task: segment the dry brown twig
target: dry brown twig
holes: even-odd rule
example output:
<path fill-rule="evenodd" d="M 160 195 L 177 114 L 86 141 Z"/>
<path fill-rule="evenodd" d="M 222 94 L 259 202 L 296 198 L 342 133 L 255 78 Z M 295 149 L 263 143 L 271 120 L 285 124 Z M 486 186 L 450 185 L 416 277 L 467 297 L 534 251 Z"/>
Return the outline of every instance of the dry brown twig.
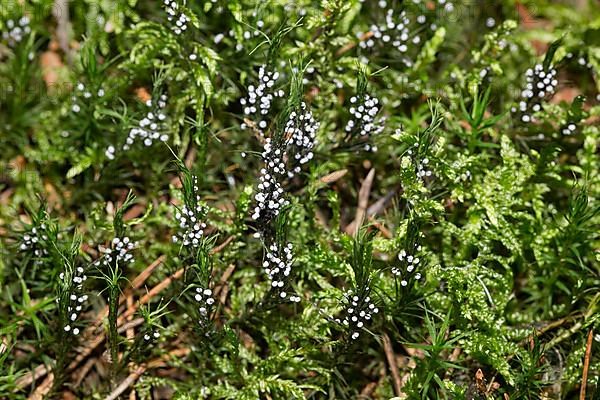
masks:
<path fill-rule="evenodd" d="M 358 206 L 356 211 L 356 215 L 354 221 L 349 224 L 345 230 L 347 234 L 356 235 L 365 218 L 367 214 L 368 201 L 370 196 L 371 191 L 373 182 L 375 177 L 375 169 L 372 168 L 369 172 L 364 180 L 361 185 L 358 196 Z"/>
<path fill-rule="evenodd" d="M 370 382 L 361 390 L 360 395 L 362 397 L 367 398 L 371 398 L 372 393 L 374 392 L 377 386 L 378 382 Z"/>
<path fill-rule="evenodd" d="M 106 398 L 106 400 L 115 400 L 131 386 L 146 370 L 146 366 L 140 364 L 133 372 L 129 374 L 127 378 L 120 383 Z"/>
<path fill-rule="evenodd" d="M 24 388 L 30 385 L 37 380 L 42 377 L 46 375 L 48 371 L 48 367 L 44 364 L 40 364 L 32 371 L 28 373 L 17 379 L 16 384 L 17 388 Z"/>
<path fill-rule="evenodd" d="M 96 362 L 100 362 L 97 358 L 93 357 L 88 359 L 84 365 L 73 372 L 72 377 L 74 382 L 74 386 L 76 387 L 80 385 L 84 378 L 85 378 Z"/>
<path fill-rule="evenodd" d="M 123 326 L 128 326 L 125 330 L 126 335 L 125 335 L 128 340 L 133 340 L 135 333 L 134 327 L 130 324 L 133 319 L 133 316 L 129 316 L 127 323 Z M 126 305 L 128 308 L 133 306 L 134 302 L 133 300 L 133 296 L 129 296 L 126 301 Z"/>
<path fill-rule="evenodd" d="M 229 236 L 224 242 L 212 249 L 211 250 L 209 253 L 210 255 L 214 255 L 221 252 L 224 248 L 228 246 L 234 239 L 234 236 Z"/>
<path fill-rule="evenodd" d="M 581 400 L 585 400 L 587 384 L 589 368 L 589 365 L 591 357 L 591 351 L 593 340 L 593 329 L 590 329 L 587 339 L 586 345 L 586 349 L 584 359 L 583 369 L 582 380 L 579 399 Z"/>
<path fill-rule="evenodd" d="M 155 286 L 141 298 L 131 307 L 127 308 L 123 314 L 118 318 L 117 323 L 120 326 L 124 324 L 127 318 L 135 313 L 141 305 L 147 304 L 152 298 L 156 296 L 169 286 L 172 282 L 181 278 L 186 270 L 181 268 L 161 282 Z M 233 240 L 233 236 L 230 236 L 221 244 L 210 251 L 210 254 L 213 255 L 221 251 Z"/>
<path fill-rule="evenodd" d="M 393 238 L 393 235 L 391 231 L 389 230 L 379 222 L 371 218 L 370 217 L 371 224 L 380 231 L 385 238 L 389 239 Z"/>
<path fill-rule="evenodd" d="M 215 287 L 214 290 L 214 296 L 216 297 L 219 295 L 220 291 L 224 289 L 227 284 L 227 282 L 235 270 L 235 264 L 230 264 L 225 270 L 222 275 L 219 281 Z"/>
<path fill-rule="evenodd" d="M 357 47 L 356 46 L 358 42 L 351 42 L 340 48 L 336 53 L 336 57 L 338 57 L 349 51 L 355 47 Z M 359 38 L 359 42 L 361 42 L 369 39 L 373 36 L 373 32 L 370 31 L 365 33 Z"/>
<path fill-rule="evenodd" d="M 34 391 L 28 398 L 28 400 L 42 400 L 48 393 L 51 389 L 54 381 L 54 376 L 51 372 L 46 378 Z"/>
<path fill-rule="evenodd" d="M 396 361 L 396 356 L 393 350 L 392 344 L 390 339 L 387 333 L 382 334 L 383 344 L 386 359 L 393 379 L 392 380 L 393 385 L 396 396 L 402 396 L 402 382 L 398 372 L 398 367 Z"/>
<path fill-rule="evenodd" d="M 149 369 L 157 368 L 166 366 L 168 359 L 175 357 L 184 357 L 190 353 L 190 349 L 186 348 L 180 348 L 172 351 L 165 355 L 151 361 L 146 364 L 143 364 L 133 368 L 133 372 L 131 373 L 107 396 L 105 400 L 115 400 L 131 386 L 145 372 Z"/>
<path fill-rule="evenodd" d="M 137 318 L 131 320 L 127 322 L 123 325 L 118 328 L 118 333 L 121 334 L 140 325 L 145 321 L 144 318 Z M 131 339 L 133 338 L 129 338 L 127 339 Z"/>

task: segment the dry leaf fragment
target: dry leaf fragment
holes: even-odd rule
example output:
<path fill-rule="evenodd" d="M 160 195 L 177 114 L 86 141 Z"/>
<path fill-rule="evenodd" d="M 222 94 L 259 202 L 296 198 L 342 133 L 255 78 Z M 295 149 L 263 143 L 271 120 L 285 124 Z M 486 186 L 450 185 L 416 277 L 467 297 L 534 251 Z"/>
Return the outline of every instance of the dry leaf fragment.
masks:
<path fill-rule="evenodd" d="M 138 87 L 140 88 L 135 89 L 135 94 L 137 98 L 141 101 L 145 103 L 150 100 L 151 100 L 151 96 L 147 89 L 143 87 Z"/>
<path fill-rule="evenodd" d="M 335 171 L 320 178 L 320 182 L 327 184 L 335 182 L 347 174 L 348 170 L 347 169 L 343 169 L 341 170 Z"/>

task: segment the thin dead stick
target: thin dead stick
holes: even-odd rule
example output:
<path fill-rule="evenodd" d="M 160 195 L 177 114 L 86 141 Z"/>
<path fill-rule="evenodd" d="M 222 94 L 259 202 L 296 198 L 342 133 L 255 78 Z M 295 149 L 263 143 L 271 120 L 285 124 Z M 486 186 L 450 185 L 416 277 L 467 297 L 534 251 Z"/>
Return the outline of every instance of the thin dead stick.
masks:
<path fill-rule="evenodd" d="M 53 382 L 54 382 L 54 376 L 51 372 L 45 379 L 40 386 L 37 387 L 34 391 L 28 398 L 28 400 L 43 400 L 46 395 L 51 390 Z"/>
<path fill-rule="evenodd" d="M 357 42 L 351 42 L 340 48 L 336 53 L 336 57 L 338 57 L 357 46 Z M 373 36 L 373 32 L 370 31 L 365 33 L 359 38 L 359 42 L 361 42 L 369 39 Z"/>
<path fill-rule="evenodd" d="M 367 209 L 367 213 L 368 217 L 376 215 L 383 211 L 388 202 L 395 196 L 397 191 L 396 189 L 393 189 L 390 191 L 383 197 L 378 200 Z"/>
<path fill-rule="evenodd" d="M 165 261 L 166 257 L 165 255 L 161 255 L 153 262 L 149 265 L 139 274 L 134 279 L 131 284 L 131 288 L 135 290 L 140 288 L 150 276 L 157 267 Z"/>
<path fill-rule="evenodd" d="M 146 209 L 147 205 L 145 204 L 139 203 L 132 206 L 132 207 L 127 210 L 123 216 L 123 220 L 125 221 L 129 221 L 139 217 L 139 216 L 143 214 Z"/>
<path fill-rule="evenodd" d="M 118 328 L 118 333 L 122 333 L 134 328 L 140 325 L 145 321 L 144 318 L 137 318 L 127 322 L 122 326 Z M 129 338 L 127 339 L 133 339 L 131 338 L 127 337 Z"/>
<path fill-rule="evenodd" d="M 167 365 L 166 361 L 170 358 L 175 357 L 182 357 L 187 355 L 190 353 L 190 349 L 185 348 L 181 349 L 176 349 L 170 352 L 166 355 L 156 359 L 152 360 L 146 364 L 138 366 L 130 375 L 117 386 L 117 388 L 107 396 L 105 400 L 115 400 L 139 379 L 142 374 L 149 369 L 162 367 Z"/>
<path fill-rule="evenodd" d="M 379 230 L 383 235 L 385 237 L 389 239 L 391 239 L 393 236 L 392 232 L 387 229 L 387 228 L 377 221 L 370 219 L 371 222 L 373 226 Z"/>
<path fill-rule="evenodd" d="M 382 337 L 383 341 L 384 350 L 385 354 L 393 380 L 392 381 L 395 393 L 398 397 L 402 395 L 402 384 L 400 376 L 399 376 L 395 353 L 394 353 L 390 338 L 385 332 Z"/>
<path fill-rule="evenodd" d="M 569 337 L 578 331 L 583 328 L 587 328 L 591 322 L 590 317 L 594 314 L 595 308 L 590 306 L 586 312 L 583 316 L 582 320 L 577 322 L 569 329 L 555 337 L 551 341 L 546 344 L 546 349 L 550 349 Z M 600 299 L 600 293 L 597 293 L 591 301 L 589 305 L 594 304 Z"/>
<path fill-rule="evenodd" d="M 361 390 L 360 395 L 361 396 L 365 398 L 371 398 L 372 393 L 374 392 L 377 387 L 377 382 L 370 382 Z"/>
<path fill-rule="evenodd" d="M 16 386 L 20 389 L 27 387 L 40 378 L 44 376 L 48 373 L 48 369 L 45 364 L 40 364 L 32 371 L 24 375 L 16 380 Z"/>
<path fill-rule="evenodd" d="M 125 329 L 126 337 L 129 341 L 133 339 L 135 335 L 135 331 L 132 326 L 129 326 L 132 324 L 130 324 L 133 318 L 133 316 L 128 317 L 128 322 L 124 325 Z M 128 296 L 126 301 L 126 305 L 128 308 L 133 306 L 134 302 L 133 300 L 133 296 Z"/>
<path fill-rule="evenodd" d="M 216 297 L 218 296 L 220 291 L 225 287 L 227 282 L 233 273 L 235 269 L 235 264 L 230 264 L 223 273 L 217 285 L 214 289 L 214 296 Z"/>
<path fill-rule="evenodd" d="M 230 264 L 223 273 L 220 279 L 218 284 L 214 287 L 214 298 L 218 297 L 220 293 L 219 302 L 225 306 L 226 299 L 228 294 L 229 287 L 227 282 L 233 273 L 235 269 L 235 264 Z M 214 313 L 212 317 L 213 320 L 217 320 L 221 310 L 218 308 Z"/>
<path fill-rule="evenodd" d="M 94 338 L 91 338 L 86 347 L 82 349 L 75 358 L 69 365 L 67 369 L 70 371 L 74 369 L 85 359 L 103 342 L 104 338 L 104 332 L 98 334 L 98 336 Z"/>
<path fill-rule="evenodd" d="M 162 255 L 158 258 L 141 272 L 131 283 L 131 288 L 127 289 L 122 297 L 125 297 L 125 302 L 121 297 L 119 300 L 119 304 L 126 303 L 128 308 L 134 306 L 133 299 L 133 291 L 137 289 L 141 288 L 146 281 L 151 275 L 157 267 L 163 263 L 166 258 L 166 255 Z"/>
<path fill-rule="evenodd" d="M 539 329 L 536 329 L 536 334 L 539 336 L 548 332 L 549 331 L 554 329 L 560 327 L 571 320 L 573 320 L 581 317 L 584 314 L 574 314 L 576 315 L 567 316 L 555 321 L 549 323 Z"/>
<path fill-rule="evenodd" d="M 367 208 L 365 215 L 369 220 L 373 226 L 379 230 L 387 238 L 392 238 L 392 233 L 380 223 L 374 219 L 374 216 L 378 214 L 384 210 L 387 204 L 393 197 L 396 193 L 396 190 L 394 189 Z M 352 224 L 354 224 L 354 220 Z"/>
<path fill-rule="evenodd" d="M 226 301 L 229 289 L 229 288 L 226 284 L 224 287 L 223 285 L 223 290 L 221 291 L 221 295 L 219 299 L 220 303 L 224 305 Z"/>
<path fill-rule="evenodd" d="M 448 359 L 451 363 L 455 363 L 458 359 L 462 351 L 463 350 L 459 347 L 455 347 L 449 356 Z M 450 378 L 454 370 L 453 368 L 448 368 L 445 373 L 445 378 Z"/>
<path fill-rule="evenodd" d="M 114 389 L 106 398 L 106 400 L 115 400 L 131 386 L 146 370 L 146 366 L 142 365 L 136 368 L 134 372 L 133 372 Z"/>
<path fill-rule="evenodd" d="M 154 287 L 136 303 L 125 311 L 117 320 L 117 325 L 122 325 L 130 315 L 132 315 L 136 312 L 140 305 L 144 305 L 170 285 L 175 280 L 179 279 L 184 274 L 184 268 L 178 270 L 172 275 Z M 85 351 L 79 354 L 76 359 L 72 362 L 69 368 L 74 368 L 96 348 L 104 339 L 104 333 L 102 332 L 97 334 L 95 340 L 88 346 L 84 349 Z M 234 237 L 230 236 L 221 244 L 210 251 L 211 256 L 221 251 L 232 241 Z M 135 289 L 142 285 L 145 280 L 141 278 L 137 281 L 137 277 L 134 281 L 135 285 L 131 284 Z M 157 265 L 163 261 L 161 260 Z M 148 273 L 146 279 L 150 274 Z M 150 265 L 147 269 L 150 269 Z"/>
<path fill-rule="evenodd" d="M 575 324 L 568 329 L 556 336 L 550 341 L 547 343 L 546 348 L 549 349 L 555 346 L 575 333 L 580 329 L 584 327 L 584 325 L 585 317 L 584 320 L 576 322 Z"/>
<path fill-rule="evenodd" d="M 357 224 L 361 224 L 366 214 L 368 205 L 368 201 L 371 193 L 372 185 L 374 180 L 375 174 L 375 170 L 376 169 L 372 168 L 363 182 L 359 191 L 358 208 L 356 220 Z M 359 212 L 361 213 L 360 218 L 359 217 Z"/>
<path fill-rule="evenodd" d="M 370 195 L 375 174 L 375 168 L 371 169 L 362 183 L 359 191 L 358 200 L 358 205 L 354 221 L 347 226 L 345 231 L 349 234 L 356 235 L 362 224 L 365 218 L 367 212 L 368 202 Z"/>
<path fill-rule="evenodd" d="M 195 161 L 197 154 L 197 148 L 193 146 L 190 146 L 185 158 L 184 162 L 185 166 L 189 169 L 191 169 Z"/>
<path fill-rule="evenodd" d="M 584 359 L 583 371 L 582 380 L 579 399 L 581 400 L 585 400 L 587 384 L 590 360 L 591 356 L 592 343 L 593 339 L 593 329 L 590 329 L 587 339 L 586 345 L 586 349 Z"/>
<path fill-rule="evenodd" d="M 168 366 L 167 361 L 173 358 L 179 358 L 187 356 L 192 351 L 188 348 L 177 348 L 164 355 L 153 360 L 147 363 L 147 369 L 151 369 L 156 368 Z"/>
<path fill-rule="evenodd" d="M 75 387 L 79 386 L 85 377 L 89 372 L 93 366 L 98 360 L 95 358 L 91 358 L 86 361 L 86 362 L 82 367 L 77 369 L 73 374 L 72 377 L 74 376 L 74 385 Z"/>
<path fill-rule="evenodd" d="M 234 236 L 229 236 L 224 242 L 209 251 L 210 256 L 211 255 L 214 255 L 221 252 L 224 248 L 228 246 L 234 239 Z"/>

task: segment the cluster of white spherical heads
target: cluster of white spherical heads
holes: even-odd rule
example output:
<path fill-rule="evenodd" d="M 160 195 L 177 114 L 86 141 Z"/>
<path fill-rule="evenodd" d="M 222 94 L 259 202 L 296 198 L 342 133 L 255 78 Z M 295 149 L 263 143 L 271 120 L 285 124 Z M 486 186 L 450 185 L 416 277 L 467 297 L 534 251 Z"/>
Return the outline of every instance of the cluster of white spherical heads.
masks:
<path fill-rule="evenodd" d="M 418 268 L 420 262 L 420 258 L 414 255 L 408 254 L 405 250 L 401 250 L 398 255 L 398 260 L 400 261 L 400 265 L 393 267 L 391 271 L 394 275 L 401 278 L 400 283 L 403 286 L 407 286 L 409 276 L 414 273 L 413 277 L 417 280 L 421 280 L 421 273 L 417 272 L 415 274 L 415 269 Z M 419 251 L 421 250 L 421 246 L 417 246 L 416 250 Z"/>
<path fill-rule="evenodd" d="M 190 22 L 190 18 L 186 14 L 180 10 L 180 6 L 176 0 L 164 0 L 164 4 L 167 14 L 167 18 L 172 24 L 171 28 L 176 35 L 179 35 L 186 31 L 188 22 Z"/>
<path fill-rule="evenodd" d="M 571 135 L 575 133 L 576 131 L 576 124 L 574 123 L 569 123 L 562 129 L 562 133 L 565 135 Z"/>
<path fill-rule="evenodd" d="M 179 231 L 171 237 L 174 243 L 180 242 L 185 246 L 189 246 L 198 247 L 201 242 L 202 236 L 206 227 L 205 223 L 199 220 L 198 216 L 204 214 L 204 208 L 202 205 L 198 204 L 194 210 L 188 209 L 185 205 L 174 215 L 179 225 Z"/>
<path fill-rule="evenodd" d="M 261 237 L 261 232 L 288 204 L 283 187 L 286 178 L 292 178 L 301 171 L 302 167 L 313 159 L 317 133 L 319 124 L 305 103 L 301 102 L 298 107 L 290 112 L 288 119 L 281 135 L 275 135 L 264 139 L 262 158 L 264 164 L 260 171 L 259 181 L 254 198 L 256 203 L 251 217 L 260 224 L 256 237 Z M 284 96 L 284 92 L 275 88 L 276 82 L 280 75 L 277 71 L 270 71 L 264 66 L 260 66 L 257 84 L 248 86 L 248 96 L 240 100 L 246 119 L 242 125 L 242 129 L 251 128 L 264 137 L 268 124 L 267 119 L 275 98 Z M 266 253 L 263 267 L 271 282 L 272 289 L 278 293 L 279 298 L 293 302 L 300 302 L 300 297 L 289 292 L 288 283 L 293 261 L 292 244 L 283 245 L 276 243 L 266 244 Z"/>
<path fill-rule="evenodd" d="M 253 220 L 263 220 L 267 221 L 279 215 L 281 209 L 290 203 L 285 197 L 282 185 L 285 177 L 291 178 L 301 171 L 301 166 L 309 162 L 314 157 L 313 150 L 316 139 L 316 133 L 320 124 L 315 120 L 305 103 L 301 103 L 299 109 L 291 112 L 284 130 L 283 137 L 279 139 L 265 138 L 262 156 L 264 164 L 260 171 L 258 190 L 255 196 L 256 205 L 252 216 Z"/>
<path fill-rule="evenodd" d="M 394 10 L 390 8 L 386 11 L 385 23 L 371 25 L 370 29 L 372 37 L 358 43 L 361 48 L 372 48 L 379 41 L 385 46 L 392 46 L 398 51 L 403 54 L 407 53 L 411 44 L 418 45 L 421 41 L 419 34 L 411 34 L 411 21 L 405 10 L 401 11 L 396 17 L 394 14 Z M 411 63 L 409 59 L 404 59 L 406 63 Z M 425 22 L 423 15 L 419 20 Z M 360 33 L 361 38 L 364 34 Z"/>
<path fill-rule="evenodd" d="M 46 232 L 45 233 L 46 228 L 45 224 L 42 224 L 38 227 L 32 227 L 29 232 L 28 232 L 23 235 L 21 243 L 19 247 L 20 251 L 32 251 L 35 256 L 39 258 L 47 255 L 47 252 L 45 248 L 41 246 L 42 242 L 48 239 Z"/>
<path fill-rule="evenodd" d="M 343 312 L 342 318 L 336 319 L 336 322 L 343 324 L 349 330 L 351 339 L 356 340 L 360 336 L 360 332 L 371 319 L 373 315 L 378 313 L 379 311 L 368 295 L 360 296 L 349 290 L 344 296 L 347 303 Z"/>
<path fill-rule="evenodd" d="M 101 250 L 105 254 L 100 259 L 96 260 L 94 264 L 97 266 L 109 266 L 120 265 L 126 263 L 134 263 L 134 258 L 131 250 L 135 247 L 135 243 L 126 236 L 122 238 L 115 237 L 112 241 L 112 246 Z"/>
<path fill-rule="evenodd" d="M 308 109 L 306 104 L 302 101 L 299 112 L 292 111 L 286 124 L 284 131 L 284 135 L 288 140 L 289 154 L 293 159 L 292 164 L 287 172 L 289 179 L 301 172 L 301 167 L 313 159 L 314 155 L 313 150 L 316 144 L 316 135 L 320 124 L 314 118 L 312 113 Z"/>
<path fill-rule="evenodd" d="M 418 178 L 422 181 L 424 181 L 426 177 L 432 177 L 432 171 L 430 168 L 430 161 L 428 157 L 419 158 L 414 155 L 416 152 L 412 150 L 418 149 L 420 143 L 414 143 L 413 148 L 409 148 L 406 154 L 412 158 L 415 166 L 415 172 Z"/>
<path fill-rule="evenodd" d="M 2 37 L 10 47 L 13 47 L 24 40 L 27 35 L 31 32 L 30 24 L 30 20 L 28 16 L 24 16 L 16 20 L 10 19 L 6 21 L 5 26 L 9 30 L 2 32 Z"/>
<path fill-rule="evenodd" d="M 150 331 L 146 333 L 145 333 L 143 337 L 146 342 L 153 341 L 151 340 L 156 340 L 160 337 L 160 333 L 157 331 Z"/>
<path fill-rule="evenodd" d="M 528 123 L 533 120 L 533 114 L 541 110 L 543 101 L 550 95 L 554 93 L 558 83 L 556 78 L 557 72 L 554 68 L 550 67 L 546 70 L 542 64 L 536 64 L 534 68 L 526 70 L 526 84 L 521 93 L 521 99 L 518 104 L 518 110 L 516 106 L 511 109 L 512 112 L 519 112 L 521 116 L 521 122 Z"/>
<path fill-rule="evenodd" d="M 256 205 L 252 217 L 255 221 L 260 219 L 269 220 L 279 215 L 281 209 L 290 203 L 285 197 L 281 181 L 283 175 L 286 171 L 284 160 L 284 150 L 278 146 L 273 146 L 271 138 L 266 138 L 262 155 L 263 160 L 265 164 L 263 168 L 261 168 L 257 193 L 255 195 Z"/>
<path fill-rule="evenodd" d="M 140 120 L 137 127 L 132 128 L 129 133 L 125 143 L 121 150 L 128 151 L 138 138 L 142 140 L 144 145 L 148 147 L 152 145 L 157 139 L 165 143 L 169 138 L 165 124 L 168 116 L 163 112 L 167 105 L 167 96 L 163 94 L 159 98 L 155 103 L 152 99 L 148 99 L 145 103 L 146 107 L 152 109 L 146 113 L 145 117 Z M 111 160 L 115 159 L 116 150 L 115 146 L 110 145 L 105 152 L 106 157 Z"/>
<path fill-rule="evenodd" d="M 265 26 L 265 22 L 260 19 L 255 22 L 256 29 L 252 30 L 245 30 L 241 35 L 242 40 L 246 42 L 254 38 L 261 36 L 261 29 Z M 218 45 L 227 37 L 231 38 L 237 41 L 239 39 L 235 30 L 231 29 L 227 31 L 219 33 L 213 36 L 213 42 Z M 244 44 L 238 41 L 235 45 L 235 50 L 238 52 L 243 51 L 245 47 Z M 253 13 L 253 17 L 256 17 L 256 13 Z M 285 66 L 285 62 L 283 62 L 283 66 Z M 218 0 L 213 0 L 214 3 Z"/>
<path fill-rule="evenodd" d="M 267 249 L 265 259 L 263 263 L 263 267 L 271 282 L 272 289 L 277 291 L 280 298 L 286 300 L 293 302 L 300 302 L 300 297 L 292 293 L 288 293 L 286 286 L 289 282 L 289 277 L 291 272 L 293 261 L 292 244 L 288 242 L 285 246 L 277 243 L 272 243 Z"/>
<path fill-rule="evenodd" d="M 72 103 L 71 110 L 75 113 L 79 113 L 81 110 L 81 106 L 78 101 L 80 97 L 86 100 L 88 100 L 95 96 L 94 95 L 93 91 L 89 90 L 83 83 L 79 82 L 75 87 L 75 92 L 72 98 Z M 104 89 L 100 87 L 95 94 L 98 99 L 104 97 L 105 93 Z"/>
<path fill-rule="evenodd" d="M 194 298 L 197 303 L 199 312 L 200 318 L 198 322 L 202 327 L 206 326 L 206 325 L 210 318 L 210 313 L 213 306 L 215 302 L 214 298 L 212 297 L 213 293 L 211 289 L 198 287 L 195 290 Z"/>
<path fill-rule="evenodd" d="M 399 11 L 393 7 L 390 1 L 382 0 L 378 0 L 377 5 L 380 9 L 385 10 L 385 20 L 371 25 L 368 33 L 358 32 L 356 36 L 360 39 L 359 47 L 363 49 L 372 49 L 376 46 L 383 47 L 392 47 L 400 53 L 400 59 L 406 66 L 411 67 L 414 63 L 414 59 L 409 55 L 411 48 L 415 48 L 424 42 L 423 33 L 427 28 L 431 31 L 435 31 L 439 28 L 435 22 L 428 24 L 432 18 L 427 17 L 430 12 L 426 10 L 429 6 L 423 7 L 422 0 L 412 0 L 414 8 L 406 7 Z M 454 4 L 446 0 L 437 0 L 439 7 L 435 9 L 448 13 L 454 12 Z M 409 15 L 416 15 L 411 19 Z M 368 63 L 368 58 L 363 61 Z"/>
<path fill-rule="evenodd" d="M 271 108 L 275 98 L 284 96 L 284 91 L 280 89 L 275 89 L 275 84 L 280 75 L 278 71 L 269 71 L 266 66 L 259 67 L 258 83 L 255 85 L 249 85 L 248 90 L 248 97 L 240 100 L 243 110 L 245 116 L 249 118 L 253 118 L 254 128 L 263 135 L 268 125 L 266 118 Z M 245 122 L 240 126 L 245 130 L 249 125 Z"/>
<path fill-rule="evenodd" d="M 71 281 L 68 285 L 72 287 L 69 296 L 69 304 L 67 307 L 67 315 L 68 321 L 63 328 L 64 332 L 69 332 L 74 335 L 78 335 L 80 331 L 77 327 L 73 326 L 76 322 L 83 308 L 83 304 L 88 298 L 88 294 L 81 294 L 83 283 L 87 280 L 87 276 L 85 275 L 83 267 L 77 267 L 72 274 Z M 65 280 L 65 273 L 61 273 L 58 277 L 62 280 Z"/>
<path fill-rule="evenodd" d="M 417 163 L 417 176 L 422 179 L 426 177 L 430 177 L 432 175 L 432 171 L 427 168 L 429 163 L 429 159 L 426 157 L 421 160 L 421 161 Z"/>
<path fill-rule="evenodd" d="M 181 209 L 176 211 L 175 218 L 178 224 L 178 230 L 172 237 L 172 241 L 175 243 L 181 243 L 186 246 L 198 247 L 201 243 L 202 237 L 206 228 L 206 224 L 202 220 L 206 213 L 206 209 L 200 202 L 200 196 L 196 194 L 196 204 L 191 206 L 184 205 Z M 198 180 L 197 176 L 192 176 L 194 193 L 198 193 Z"/>
<path fill-rule="evenodd" d="M 344 128 L 346 133 L 359 138 L 366 138 L 367 140 L 364 145 L 365 151 L 377 152 L 377 147 L 368 142 L 371 137 L 380 133 L 385 129 L 384 118 L 377 118 L 380 108 L 380 100 L 367 94 L 360 96 L 354 96 L 350 98 L 350 106 L 349 110 L 351 117 Z"/>
<path fill-rule="evenodd" d="M 155 104 L 151 99 L 146 101 L 146 106 L 153 109 L 147 112 L 145 118 L 139 121 L 139 127 L 131 129 L 125 145 L 123 146 L 123 150 L 128 150 L 130 147 L 138 137 L 143 140 L 144 146 L 151 146 L 155 140 L 159 140 L 165 143 L 168 139 L 168 135 L 162 131 L 164 131 L 164 122 L 166 121 L 167 117 L 163 110 L 167 104 L 167 96 L 163 94 Z"/>

